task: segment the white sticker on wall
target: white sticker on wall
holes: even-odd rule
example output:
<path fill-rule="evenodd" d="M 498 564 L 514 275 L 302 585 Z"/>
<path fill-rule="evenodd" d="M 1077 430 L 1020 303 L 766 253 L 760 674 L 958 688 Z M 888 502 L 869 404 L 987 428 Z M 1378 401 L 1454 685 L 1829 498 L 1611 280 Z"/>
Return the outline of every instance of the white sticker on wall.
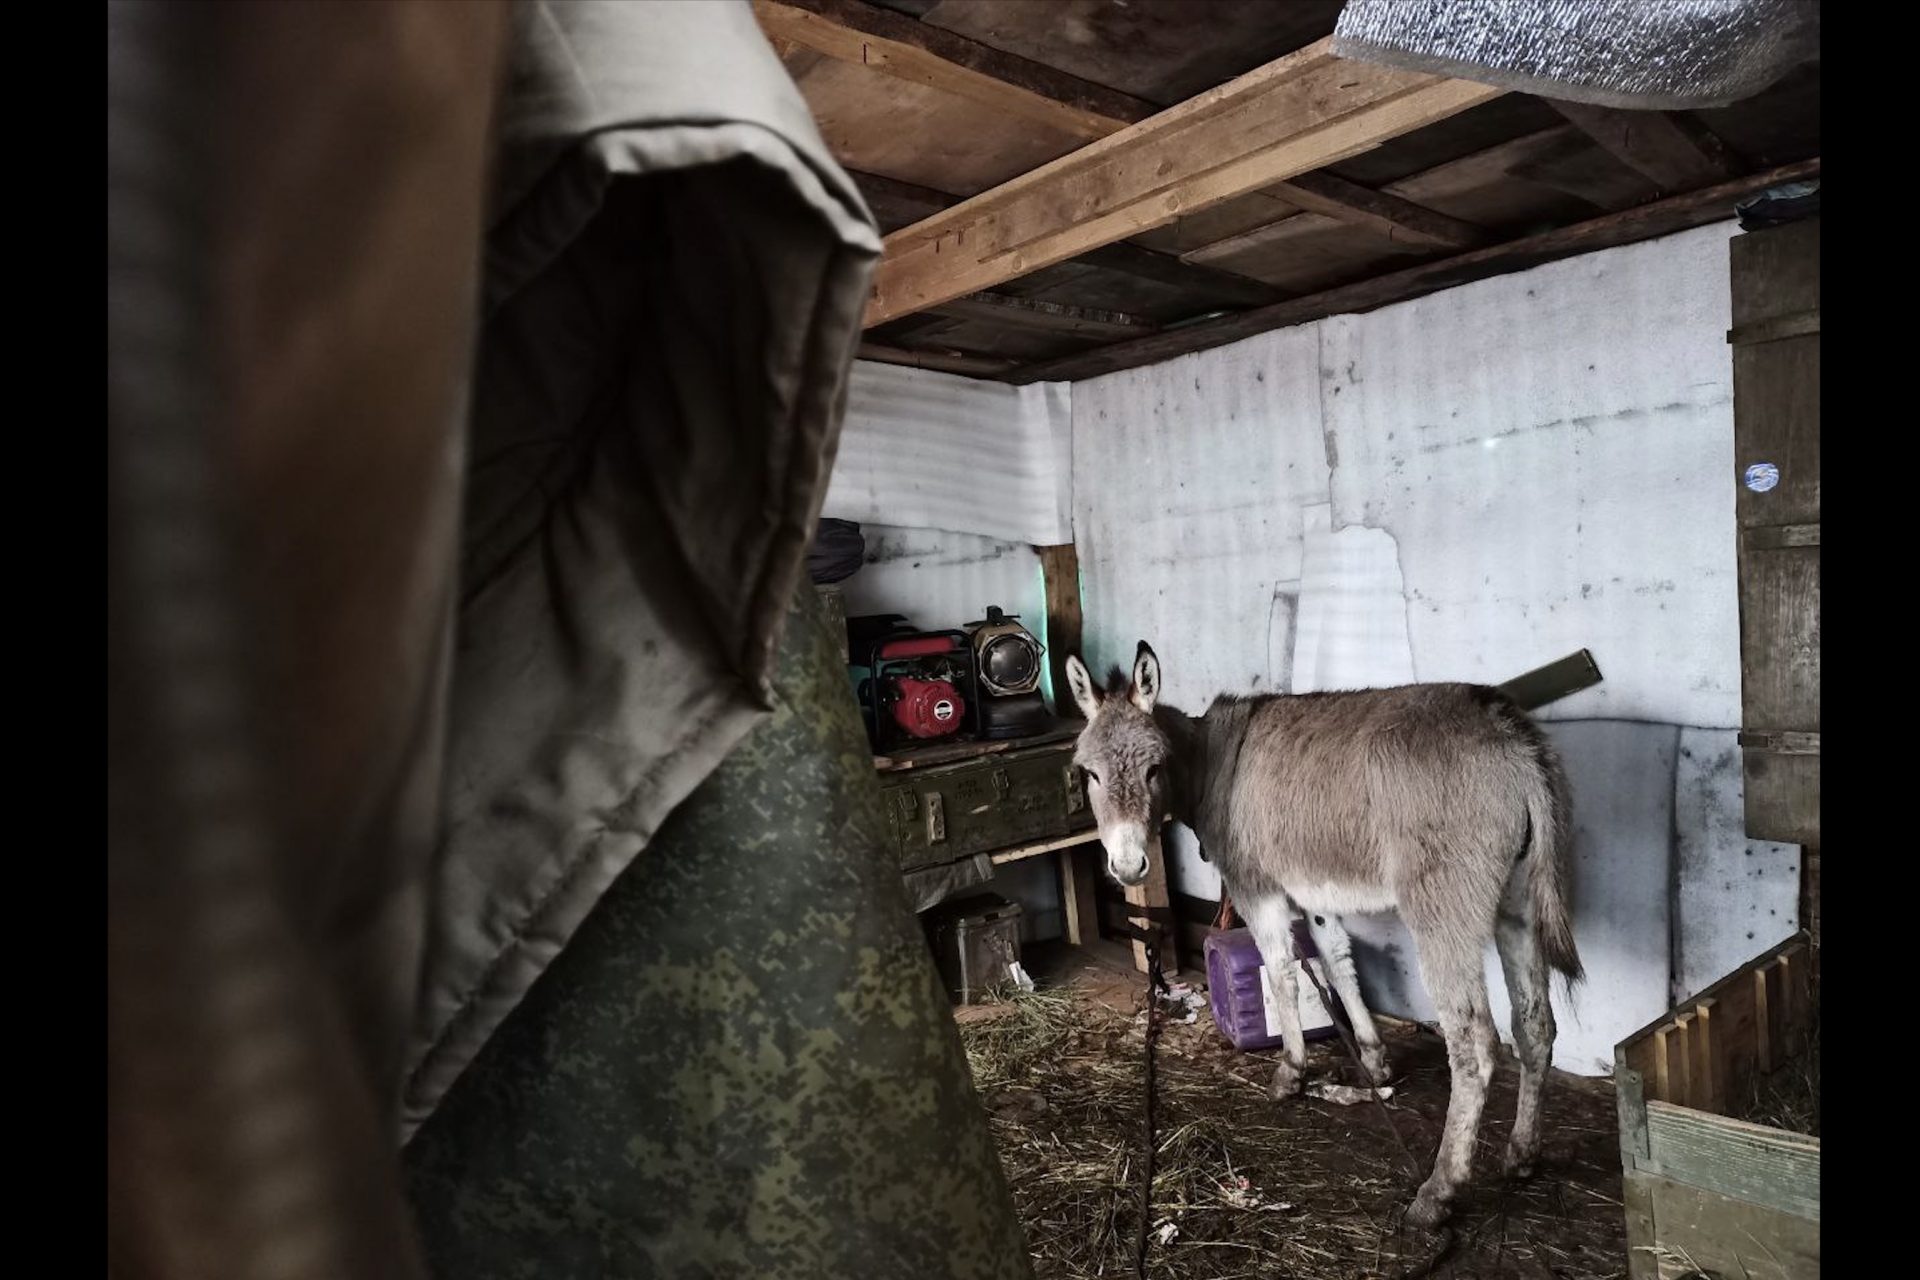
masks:
<path fill-rule="evenodd" d="M 1332 1020 L 1311 981 L 1298 972 L 1297 964 L 1294 975 L 1297 1007 L 1303 1033 L 1316 1031 L 1332 1025 Z M 1266 1031 L 1269 1036 L 1280 1036 L 1281 1030 L 1274 993 L 1268 979 L 1267 966 L 1262 965 L 1259 974 Z"/>
<path fill-rule="evenodd" d="M 1777 486 L 1780 478 L 1778 466 L 1770 462 L 1758 462 L 1748 466 L 1744 473 L 1744 484 L 1750 490 L 1757 493 L 1768 492 Z"/>

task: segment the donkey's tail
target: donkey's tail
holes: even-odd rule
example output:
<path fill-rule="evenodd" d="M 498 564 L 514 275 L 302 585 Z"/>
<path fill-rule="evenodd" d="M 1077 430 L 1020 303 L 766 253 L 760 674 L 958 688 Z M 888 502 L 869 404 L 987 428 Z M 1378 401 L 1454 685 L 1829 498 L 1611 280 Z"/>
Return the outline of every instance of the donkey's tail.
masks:
<path fill-rule="evenodd" d="M 1526 859 L 1533 923 L 1538 942 L 1550 967 L 1564 976 L 1571 986 L 1585 977 L 1573 934 L 1571 907 L 1571 852 L 1572 838 L 1571 795 L 1564 769 L 1554 748 L 1536 728 L 1532 744 L 1534 767 L 1526 801 L 1530 828 L 1530 841 Z"/>

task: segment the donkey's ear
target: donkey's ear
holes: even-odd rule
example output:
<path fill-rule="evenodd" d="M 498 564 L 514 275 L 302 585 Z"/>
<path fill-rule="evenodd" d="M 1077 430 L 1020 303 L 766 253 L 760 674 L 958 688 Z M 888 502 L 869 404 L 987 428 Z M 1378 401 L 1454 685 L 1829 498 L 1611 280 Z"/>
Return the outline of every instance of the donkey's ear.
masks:
<path fill-rule="evenodd" d="M 1091 720 L 1097 711 L 1101 695 L 1094 685 L 1087 669 L 1077 655 L 1069 655 L 1065 664 L 1069 687 L 1074 701 L 1086 718 Z"/>
<path fill-rule="evenodd" d="M 1138 645 L 1129 695 L 1134 705 L 1144 712 L 1151 712 L 1158 698 L 1161 686 L 1161 674 L 1157 657 L 1149 645 L 1143 639 Z"/>

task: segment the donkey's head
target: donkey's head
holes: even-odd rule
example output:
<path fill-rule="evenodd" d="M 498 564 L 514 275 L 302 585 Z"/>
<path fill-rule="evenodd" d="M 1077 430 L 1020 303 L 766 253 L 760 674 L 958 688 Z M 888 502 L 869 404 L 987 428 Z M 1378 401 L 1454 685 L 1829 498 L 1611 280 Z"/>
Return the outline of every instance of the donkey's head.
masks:
<path fill-rule="evenodd" d="M 1145 641 L 1139 642 L 1131 680 L 1115 666 L 1106 691 L 1097 688 L 1079 657 L 1069 656 L 1066 666 L 1072 696 L 1088 721 L 1077 742 L 1073 761 L 1088 775 L 1088 792 L 1112 878 L 1127 886 L 1144 882 L 1149 870 L 1149 833 L 1157 830 L 1166 812 L 1165 772 L 1170 752 L 1170 742 L 1151 714 L 1161 686 L 1158 659 Z"/>

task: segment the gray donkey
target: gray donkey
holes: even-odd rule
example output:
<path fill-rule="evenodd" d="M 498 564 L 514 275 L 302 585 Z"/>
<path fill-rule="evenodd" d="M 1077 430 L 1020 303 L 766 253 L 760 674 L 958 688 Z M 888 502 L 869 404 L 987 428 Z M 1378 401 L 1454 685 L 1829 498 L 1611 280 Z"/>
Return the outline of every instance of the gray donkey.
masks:
<path fill-rule="evenodd" d="M 1390 1076 L 1379 1034 L 1361 997 L 1342 913 L 1397 910 L 1411 933 L 1447 1046 L 1453 1087 L 1437 1161 L 1407 1214 L 1416 1226 L 1437 1226 L 1467 1178 L 1497 1047 L 1482 967 L 1485 947 L 1496 941 L 1510 995 L 1521 1080 L 1505 1171 L 1527 1177 L 1539 1153 L 1542 1098 L 1556 1030 L 1549 999 L 1549 969 L 1576 983 L 1582 975 L 1569 914 L 1570 798 L 1563 767 L 1539 728 L 1510 698 L 1490 687 L 1453 683 L 1343 692 L 1218 698 L 1199 719 L 1159 702 L 1160 668 L 1152 649 L 1141 641 L 1130 680 L 1116 667 L 1103 693 L 1076 656 L 1066 662 L 1073 697 L 1088 720 L 1075 746 L 1113 878 L 1136 885 L 1148 875 L 1149 836 L 1168 815 L 1193 829 L 1261 949 L 1285 1044 L 1273 1096 L 1288 1097 L 1302 1087 L 1305 1051 L 1294 992 L 1290 922 L 1302 910 L 1375 1084 Z"/>

